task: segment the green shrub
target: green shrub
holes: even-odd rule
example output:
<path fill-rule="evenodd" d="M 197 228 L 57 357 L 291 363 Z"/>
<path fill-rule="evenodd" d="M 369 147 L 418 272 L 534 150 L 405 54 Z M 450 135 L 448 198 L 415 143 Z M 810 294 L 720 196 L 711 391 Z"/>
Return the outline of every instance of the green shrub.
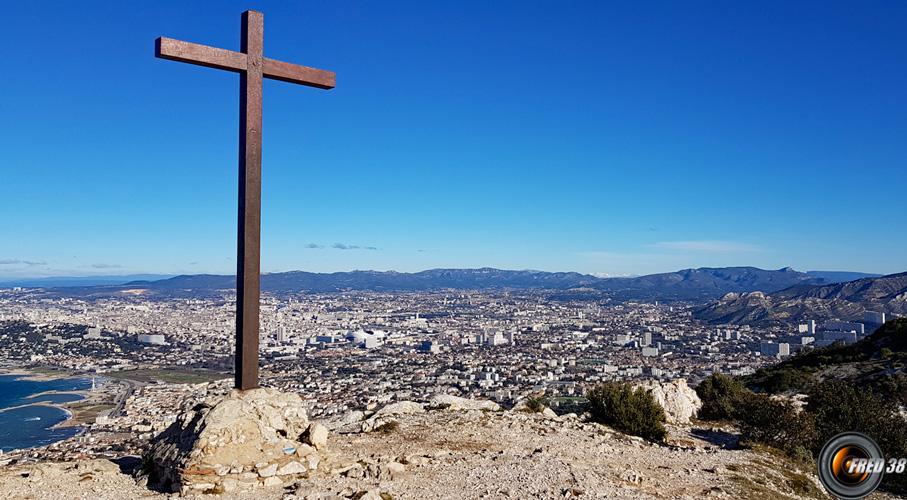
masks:
<path fill-rule="evenodd" d="M 695 390 L 703 404 L 698 413 L 698 417 L 705 420 L 735 420 L 736 412 L 744 398 L 752 394 L 738 379 L 722 374 L 713 374 L 698 385 Z"/>
<path fill-rule="evenodd" d="M 809 412 L 815 415 L 819 440 L 823 443 L 838 433 L 846 431 L 859 431 L 873 438 L 883 449 L 887 456 L 905 456 L 907 452 L 907 421 L 899 414 L 897 404 L 894 400 L 878 396 L 865 388 L 845 381 L 830 380 L 818 385 L 810 394 L 807 408 Z"/>
<path fill-rule="evenodd" d="M 373 432 L 385 434 L 389 434 L 398 431 L 400 427 L 400 423 L 396 420 L 392 420 L 384 423 L 374 428 Z"/>
<path fill-rule="evenodd" d="M 666 417 L 663 409 L 657 402 L 648 390 L 640 388 L 634 388 L 628 384 L 609 382 L 600 385 L 592 389 L 587 395 L 593 420 L 609 425 L 628 434 L 635 435 L 651 441 L 663 441 L 667 433 L 664 424 Z"/>
<path fill-rule="evenodd" d="M 807 392 L 814 384 L 814 379 L 806 368 L 797 368 L 773 366 L 774 367 L 764 368 L 759 370 L 749 378 L 749 385 L 763 392 L 774 394 L 789 392 L 793 391 L 800 392 Z"/>
<path fill-rule="evenodd" d="M 847 431 L 857 431 L 867 435 L 877 442 L 886 457 L 907 457 L 907 421 L 899 413 L 897 400 L 869 391 L 865 385 L 837 380 L 830 380 L 817 385 L 810 394 L 807 409 L 815 418 L 817 433 L 816 445 L 813 449 L 814 453 L 818 453 L 825 442 L 837 434 Z M 886 489 L 902 493 L 907 491 L 907 477 L 900 474 L 893 474 L 885 480 Z"/>
<path fill-rule="evenodd" d="M 526 401 L 526 408 L 529 412 L 534 413 L 539 413 L 544 411 L 547 406 L 548 402 L 545 398 L 541 397 L 529 397 Z"/>
<path fill-rule="evenodd" d="M 739 379 L 721 374 L 714 374 L 704 381 L 695 389 L 703 404 L 699 412 L 699 417 L 706 420 L 730 420 L 735 422 L 740 430 L 742 441 L 749 444 L 761 444 L 777 448 L 791 455 L 801 456 L 814 448 L 816 440 L 816 427 L 811 415 L 798 409 L 790 402 L 775 400 L 764 394 L 756 394 L 746 388 Z"/>
<path fill-rule="evenodd" d="M 737 422 L 744 442 L 765 444 L 782 450 L 793 456 L 803 455 L 805 450 L 811 450 L 815 448 L 817 440 L 817 433 L 815 421 L 812 415 L 797 408 L 791 402 L 772 399 L 768 395 L 751 393 L 742 399 L 736 410 Z"/>

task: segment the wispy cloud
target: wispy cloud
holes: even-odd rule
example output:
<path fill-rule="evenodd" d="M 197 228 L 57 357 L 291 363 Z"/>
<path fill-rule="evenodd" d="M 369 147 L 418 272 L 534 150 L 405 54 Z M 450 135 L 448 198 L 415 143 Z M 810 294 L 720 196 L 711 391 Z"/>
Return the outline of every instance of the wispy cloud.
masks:
<path fill-rule="evenodd" d="M 95 263 L 97 264 L 92 264 L 91 267 L 95 269 L 114 269 L 121 268 L 122 266 L 118 264 L 100 263 Z"/>
<path fill-rule="evenodd" d="M 48 264 L 43 261 L 34 261 L 15 259 L 0 259 L 0 265 L 15 265 L 38 266 L 42 266 Z"/>
<path fill-rule="evenodd" d="M 371 246 L 365 246 L 353 245 L 341 243 L 334 243 L 331 248 L 343 250 L 354 250 L 358 249 L 367 250 L 378 250 L 377 247 Z"/>
<path fill-rule="evenodd" d="M 329 246 L 330 247 L 320 244 L 313 243 L 309 243 L 303 246 L 303 247 L 307 249 L 319 249 L 330 248 L 340 250 L 380 250 L 374 246 L 365 246 L 341 243 L 335 243 Z"/>
<path fill-rule="evenodd" d="M 731 253 L 752 252 L 760 252 L 764 250 L 761 247 L 747 243 L 717 240 L 692 240 L 688 241 L 674 241 L 658 242 L 648 246 L 663 249 L 698 252 Z"/>

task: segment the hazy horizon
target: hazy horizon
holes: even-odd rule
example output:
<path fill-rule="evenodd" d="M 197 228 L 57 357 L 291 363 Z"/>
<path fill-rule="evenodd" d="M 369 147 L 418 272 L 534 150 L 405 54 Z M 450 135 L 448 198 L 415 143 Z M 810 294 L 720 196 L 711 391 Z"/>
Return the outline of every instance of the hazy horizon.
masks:
<path fill-rule="evenodd" d="M 505 268 L 490 266 L 482 266 L 473 268 L 445 267 L 437 267 L 421 269 L 413 271 L 401 271 L 393 269 L 380 270 L 376 269 L 355 269 L 324 271 L 314 271 L 303 269 L 290 269 L 278 271 L 262 272 L 262 275 L 292 272 L 304 272 L 324 274 L 360 272 L 392 272 L 408 274 L 443 269 L 469 270 L 484 269 L 493 269 L 505 271 L 528 272 L 567 273 L 572 272 L 602 278 L 629 278 L 655 274 L 678 272 L 692 268 L 681 268 L 643 274 L 627 274 L 617 275 L 601 273 L 584 273 L 566 269 L 554 270 Z M 0 275 L 0 283 L 9 283 L 48 280 L 109 280 L 113 281 L 125 278 L 137 280 L 150 280 L 165 279 L 182 275 L 235 275 L 235 272 L 199 272 L 177 273 L 113 273 L 70 275 L 24 276 L 7 278 Z M 727 267 L 735 267 L 739 268 L 752 267 L 765 270 L 779 270 L 790 267 L 796 271 L 804 273 L 822 272 L 827 273 L 852 273 L 874 275 L 898 274 L 907 270 L 890 273 L 879 273 L 834 269 L 798 269 L 791 266 L 783 266 L 779 268 L 763 268 L 756 266 L 738 265 L 736 266 L 700 266 L 704 268 Z"/>

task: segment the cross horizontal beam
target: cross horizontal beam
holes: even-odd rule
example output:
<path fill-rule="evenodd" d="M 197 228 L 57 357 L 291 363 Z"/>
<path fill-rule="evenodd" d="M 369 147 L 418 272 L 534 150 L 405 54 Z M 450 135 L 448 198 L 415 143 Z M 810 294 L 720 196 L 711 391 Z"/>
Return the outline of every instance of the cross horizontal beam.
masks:
<path fill-rule="evenodd" d="M 246 71 L 248 62 L 247 54 L 159 36 L 155 43 L 155 57 L 240 73 Z M 330 89 L 335 87 L 336 77 L 334 72 L 288 63 L 267 58 L 262 58 L 262 76 L 271 79 L 324 89 Z"/>

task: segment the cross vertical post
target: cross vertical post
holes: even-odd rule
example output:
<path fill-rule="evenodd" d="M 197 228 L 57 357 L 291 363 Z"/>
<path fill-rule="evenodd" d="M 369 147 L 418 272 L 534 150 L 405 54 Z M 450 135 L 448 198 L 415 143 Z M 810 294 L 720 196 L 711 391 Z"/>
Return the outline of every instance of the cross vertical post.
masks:
<path fill-rule="evenodd" d="M 247 59 L 246 70 L 240 74 L 240 104 L 238 209 L 237 262 L 237 286 L 235 376 L 236 388 L 243 390 L 258 387 L 259 313 L 260 289 L 260 217 L 261 195 L 262 98 L 263 17 L 259 12 L 247 11 L 242 14 L 241 52 L 246 54 Z"/>
<path fill-rule="evenodd" d="M 262 97 L 263 77 L 323 89 L 333 89 L 336 75 L 332 72 L 271 59 L 263 57 L 263 14 L 255 11 L 245 11 L 242 16 L 241 51 L 237 52 L 163 37 L 158 38 L 155 43 L 155 57 L 240 73 L 240 96 L 238 194 L 236 341 L 235 362 L 235 388 L 242 390 L 258 387 L 259 381 L 260 249 L 261 205 Z"/>

